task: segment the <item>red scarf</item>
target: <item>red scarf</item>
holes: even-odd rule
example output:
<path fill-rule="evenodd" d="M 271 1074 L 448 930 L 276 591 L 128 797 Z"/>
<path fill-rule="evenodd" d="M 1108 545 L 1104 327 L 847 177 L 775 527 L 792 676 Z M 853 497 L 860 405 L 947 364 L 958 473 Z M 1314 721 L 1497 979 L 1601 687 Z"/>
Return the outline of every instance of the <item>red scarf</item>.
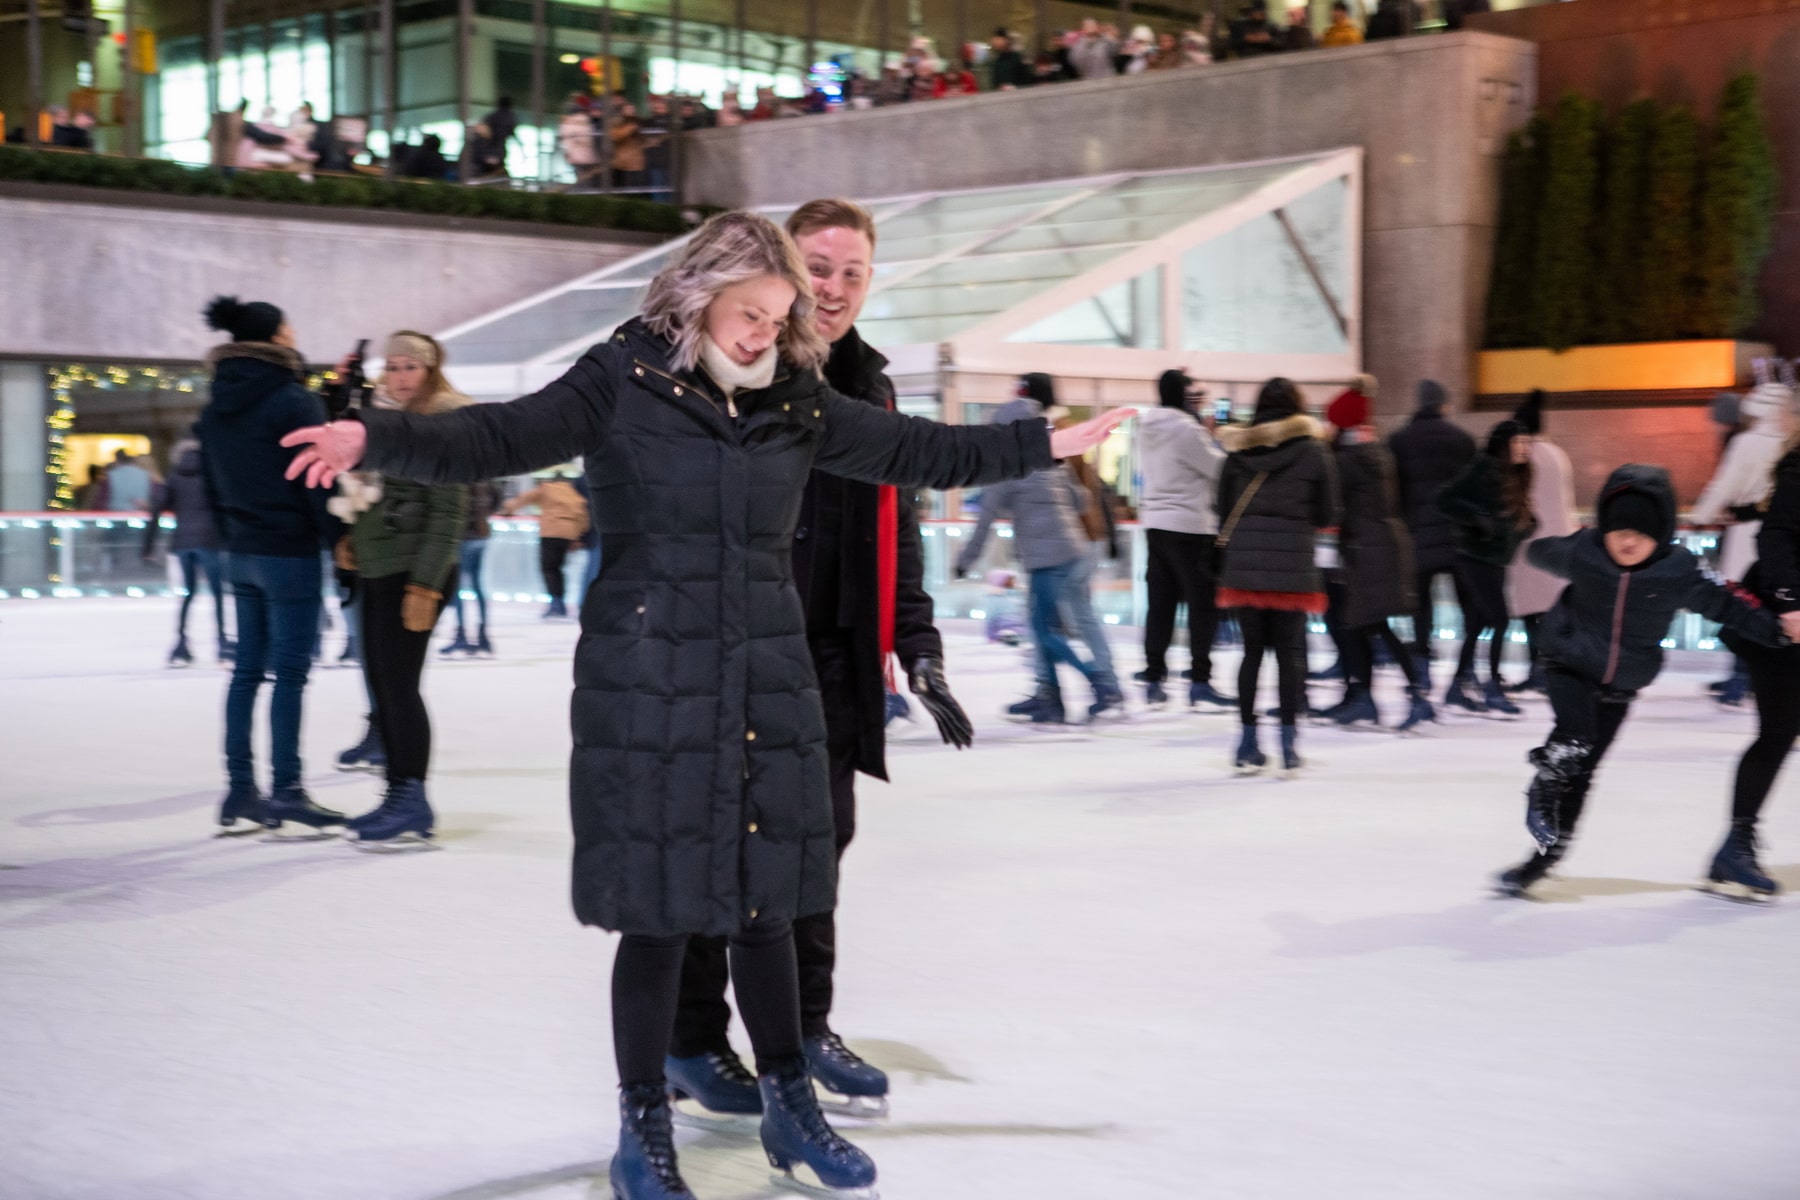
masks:
<path fill-rule="evenodd" d="M 887 690 L 897 690 L 892 662 L 895 645 L 895 629 L 897 598 L 898 536 L 898 493 L 895 487 L 885 485 L 878 487 L 877 540 L 880 649 Z M 895 398 L 890 394 L 886 407 L 893 412 Z"/>

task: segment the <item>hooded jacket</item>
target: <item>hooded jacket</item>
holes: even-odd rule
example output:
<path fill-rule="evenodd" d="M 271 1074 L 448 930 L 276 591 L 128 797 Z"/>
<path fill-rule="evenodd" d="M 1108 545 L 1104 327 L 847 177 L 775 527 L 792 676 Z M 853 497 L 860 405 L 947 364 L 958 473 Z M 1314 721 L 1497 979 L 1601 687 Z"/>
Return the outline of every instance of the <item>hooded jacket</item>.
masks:
<path fill-rule="evenodd" d="M 1607 551 L 1601 529 L 1592 527 L 1565 537 L 1532 541 L 1527 552 L 1533 565 L 1569 582 L 1540 627 L 1540 645 L 1546 658 L 1608 689 L 1634 694 L 1656 679 L 1663 663 L 1662 643 L 1678 610 L 1689 609 L 1759 643 L 1780 645 L 1778 623 L 1767 609 L 1755 607 L 1704 574 L 1698 561 L 1686 548 L 1671 544 L 1676 525 L 1676 497 L 1667 472 L 1659 467 L 1629 463 L 1611 474 L 1595 503 L 1598 514 L 1625 491 L 1642 493 L 1656 505 L 1660 528 L 1651 532 L 1660 544 L 1653 556 L 1632 569 L 1619 566 Z"/>
<path fill-rule="evenodd" d="M 326 423 L 324 403 L 300 382 L 304 363 L 296 351 L 269 343 L 233 343 L 215 348 L 207 358 L 214 371 L 210 401 L 198 420 L 203 469 L 225 549 L 234 554 L 277 557 L 310 557 L 332 546 L 343 528 L 325 507 L 330 493 L 284 478 L 296 451 L 279 446 L 281 438 L 296 429 Z"/>
<path fill-rule="evenodd" d="M 352 533 L 358 571 L 365 579 L 380 579 L 405 574 L 410 584 L 433 591 L 445 591 L 454 570 L 469 511 L 468 487 L 463 485 L 428 484 L 399 479 L 384 479 L 376 502 L 358 516 Z M 433 398 L 423 411 L 433 414 L 450 413 L 473 403 L 469 397 L 448 388 Z"/>
<path fill-rule="evenodd" d="M 152 504 L 146 531 L 145 552 L 149 552 L 153 544 L 161 515 L 168 512 L 174 515 L 176 527 L 169 544 L 169 552 L 177 554 L 189 551 L 217 551 L 221 546 L 205 478 L 200 444 L 187 441 L 178 446 L 169 476 L 158 488 Z"/>
<path fill-rule="evenodd" d="M 1138 420 L 1138 452 L 1142 483 L 1139 510 L 1140 523 L 1146 528 L 1193 534 L 1212 535 L 1218 533 L 1217 490 L 1227 454 L 1210 432 L 1188 412 L 1181 408 L 1160 407 L 1141 411 Z"/>
<path fill-rule="evenodd" d="M 1311 416 L 1297 414 L 1245 427 L 1231 427 L 1221 431 L 1221 444 L 1230 453 L 1221 474 L 1217 503 L 1221 539 L 1230 537 L 1223 549 L 1220 592 L 1323 596 L 1323 583 L 1315 562 L 1315 532 L 1338 523 L 1338 501 L 1335 474 L 1329 454 L 1320 440 L 1324 429 Z M 1256 490 L 1237 511 L 1252 485 Z"/>
<path fill-rule="evenodd" d="M 980 493 L 980 519 L 957 558 L 957 570 L 968 571 L 979 559 L 996 518 L 1010 517 L 1013 525 L 1012 550 L 1021 567 L 1029 571 L 1060 566 L 1074 561 L 1086 552 L 1088 538 L 1079 516 L 1086 501 L 1073 474 L 1059 464 L 1020 479 L 990 485 Z M 998 426 L 1043 415 L 1043 406 L 1033 399 L 1020 398 L 998 408 L 991 421 Z"/>
<path fill-rule="evenodd" d="M 1693 507 L 1692 520 L 1699 525 L 1718 524 L 1760 506 L 1770 493 L 1775 465 L 1782 458 L 1787 438 L 1784 418 L 1792 402 L 1792 392 L 1778 382 L 1757 385 L 1739 404 L 1738 417 L 1748 427 L 1732 438 L 1713 476 Z M 1718 571 L 1728 580 L 1743 581 L 1757 558 L 1758 519 L 1749 519 L 1727 525 L 1722 540 Z"/>
<path fill-rule="evenodd" d="M 1475 439 L 1442 415 L 1443 389 L 1429 379 L 1419 384 L 1420 408 L 1409 424 L 1391 436 L 1388 444 L 1394 458 L 1403 514 L 1412 536 L 1416 569 L 1422 574 L 1436 574 L 1453 569 L 1455 524 L 1436 507 L 1437 494 L 1477 455 Z"/>

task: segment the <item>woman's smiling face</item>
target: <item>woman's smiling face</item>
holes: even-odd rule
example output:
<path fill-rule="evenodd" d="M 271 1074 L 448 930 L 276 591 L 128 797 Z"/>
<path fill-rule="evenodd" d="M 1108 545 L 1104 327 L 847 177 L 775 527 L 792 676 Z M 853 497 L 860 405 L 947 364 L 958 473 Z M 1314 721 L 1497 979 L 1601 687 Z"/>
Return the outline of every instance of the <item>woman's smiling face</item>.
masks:
<path fill-rule="evenodd" d="M 716 296 L 705 312 L 705 332 L 726 356 L 743 367 L 752 365 L 774 344 L 787 324 L 798 293 L 794 286 L 777 276 L 765 275 L 731 285 Z"/>

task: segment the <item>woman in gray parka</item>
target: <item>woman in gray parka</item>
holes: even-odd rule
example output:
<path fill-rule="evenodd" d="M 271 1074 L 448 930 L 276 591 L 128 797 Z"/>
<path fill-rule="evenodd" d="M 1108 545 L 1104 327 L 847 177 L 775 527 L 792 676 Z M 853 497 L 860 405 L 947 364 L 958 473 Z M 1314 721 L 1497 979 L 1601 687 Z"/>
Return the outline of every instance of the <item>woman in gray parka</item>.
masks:
<path fill-rule="evenodd" d="M 359 464 L 393 477 L 458 483 L 519 474 L 583 456 L 605 560 L 582 608 L 572 715 L 571 807 L 575 837 L 573 900 L 580 920 L 623 933 L 613 974 L 613 1027 L 621 1081 L 622 1132 L 610 1179 L 619 1200 L 688 1200 L 675 1160 L 663 1073 L 687 936 L 728 934 L 739 1006 L 755 1050 L 764 1110 L 762 1142 L 773 1164 L 831 1189 L 868 1190 L 876 1175 L 870 1159 L 831 1131 L 820 1116 L 803 1060 L 791 920 L 834 906 L 835 859 L 822 712 L 789 555 L 807 474 L 815 467 L 867 482 L 942 489 L 1019 477 L 1098 444 L 1129 410 L 1052 435 L 1042 420 L 958 429 L 889 412 L 832 393 L 817 373 L 826 348 L 813 326 L 809 275 L 789 237 L 762 216 L 739 212 L 712 218 L 651 285 L 644 310 L 545 389 L 521 400 L 433 417 L 382 411 L 289 435 L 286 444 L 305 447 L 288 471 L 318 485 Z"/>

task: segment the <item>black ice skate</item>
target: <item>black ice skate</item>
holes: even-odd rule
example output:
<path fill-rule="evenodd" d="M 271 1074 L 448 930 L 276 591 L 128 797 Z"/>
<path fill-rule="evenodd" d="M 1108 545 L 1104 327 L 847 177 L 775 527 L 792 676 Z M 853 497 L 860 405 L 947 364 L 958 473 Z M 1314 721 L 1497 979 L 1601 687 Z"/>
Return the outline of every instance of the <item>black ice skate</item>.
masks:
<path fill-rule="evenodd" d="M 1715 856 L 1710 867 L 1707 886 L 1702 889 L 1727 899 L 1749 902 L 1763 902 L 1780 893 L 1780 885 L 1766 874 L 1757 859 L 1755 825 L 1747 821 L 1734 821 L 1728 837 Z"/>
<path fill-rule="evenodd" d="M 1508 698 L 1498 679 L 1491 679 L 1485 684 L 1483 696 L 1489 714 L 1504 719 L 1513 719 L 1522 715 L 1522 710 Z"/>
<path fill-rule="evenodd" d="M 783 1173 L 772 1178 L 776 1185 L 810 1195 L 848 1200 L 878 1200 L 875 1165 L 869 1156 L 833 1131 L 821 1111 L 804 1060 L 796 1060 L 784 1069 L 758 1077 L 764 1111 L 760 1138 L 771 1165 Z"/>
<path fill-rule="evenodd" d="M 1403 735 L 1415 733 L 1421 725 L 1436 722 L 1437 718 L 1435 709 L 1428 697 L 1427 687 L 1408 687 L 1409 707 L 1408 717 L 1397 727 L 1397 732 Z"/>
<path fill-rule="evenodd" d="M 828 1031 L 822 1035 L 805 1039 L 805 1055 L 812 1078 L 824 1094 L 819 1105 L 826 1111 L 850 1117 L 866 1119 L 883 1119 L 889 1115 L 888 1099 L 889 1081 L 885 1073 L 868 1063 L 846 1046 L 836 1033 Z"/>
<path fill-rule="evenodd" d="M 1480 716 L 1486 716 L 1489 710 L 1484 699 L 1470 694 L 1475 682 L 1471 677 L 1455 678 L 1446 691 L 1442 703 L 1445 710 Z"/>
<path fill-rule="evenodd" d="M 1146 682 L 1145 689 L 1145 703 L 1147 708 L 1157 711 L 1165 709 L 1169 702 L 1169 695 L 1163 683 L 1159 681 Z"/>
<path fill-rule="evenodd" d="M 735 1052 L 728 1047 L 723 1050 L 682 1058 L 670 1056 L 665 1059 L 665 1072 L 674 1120 L 677 1124 L 713 1132 L 751 1134 L 756 1132 L 762 1110 L 762 1101 L 756 1078 L 744 1065 Z"/>
<path fill-rule="evenodd" d="M 673 1137 L 669 1099 L 663 1087 L 653 1083 L 621 1087 L 621 1128 L 618 1148 L 608 1169 L 613 1200 L 696 1200 L 679 1173 Z"/>
<path fill-rule="evenodd" d="M 233 784 L 222 802 L 217 822 L 225 831 L 215 836 L 222 837 L 240 836 L 245 833 L 259 832 L 263 829 L 267 811 L 267 801 L 253 784 L 241 785 Z M 250 828 L 242 830 L 235 828 L 240 820 L 249 822 Z"/>
<path fill-rule="evenodd" d="M 435 820 L 422 780 L 397 780 L 390 782 L 381 805 L 371 812 L 346 823 L 344 836 L 360 849 L 379 851 L 437 848 L 433 842 Z"/>
<path fill-rule="evenodd" d="M 1342 728 L 1380 728 L 1379 711 L 1367 686 L 1352 684 L 1343 701 L 1327 711 L 1327 715 L 1333 723 Z"/>
<path fill-rule="evenodd" d="M 1297 727 L 1293 725 L 1282 725 L 1280 729 L 1280 750 L 1282 758 L 1281 777 L 1287 779 L 1295 778 L 1305 765 L 1297 750 Z"/>
<path fill-rule="evenodd" d="M 276 791 L 269 799 L 263 820 L 264 827 L 269 831 L 264 841 L 314 841 L 336 836 L 331 828 L 344 826 L 344 814 L 319 806 L 300 786 L 289 786 Z M 299 828 L 292 830 L 285 828 L 290 824 Z"/>
<path fill-rule="evenodd" d="M 1495 889 L 1498 894 L 1513 898 L 1525 898 L 1529 889 L 1545 877 L 1567 852 L 1569 838 L 1565 834 L 1550 850 L 1534 853 L 1530 859 L 1503 872 L 1496 880 Z"/>
<path fill-rule="evenodd" d="M 337 761 L 337 769 L 341 771 L 363 771 L 376 772 L 386 768 L 386 755 L 380 732 L 371 714 L 367 719 L 367 725 L 364 737 L 358 744 L 340 754 Z"/>
<path fill-rule="evenodd" d="M 1243 726 L 1239 745 L 1234 760 L 1234 769 L 1238 775 L 1252 775 L 1261 773 L 1267 766 L 1267 757 L 1260 749 L 1256 727 L 1252 725 Z"/>

